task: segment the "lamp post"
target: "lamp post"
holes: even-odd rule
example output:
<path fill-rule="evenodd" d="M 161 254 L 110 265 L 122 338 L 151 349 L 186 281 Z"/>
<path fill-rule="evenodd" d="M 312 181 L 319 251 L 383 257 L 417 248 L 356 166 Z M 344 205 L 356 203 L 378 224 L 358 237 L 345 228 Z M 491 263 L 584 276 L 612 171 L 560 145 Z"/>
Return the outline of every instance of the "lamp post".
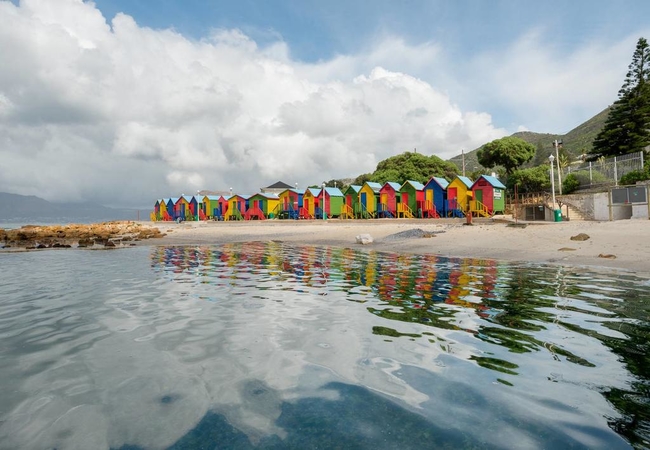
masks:
<path fill-rule="evenodd" d="M 200 192 L 201 191 L 197 190 L 196 201 L 196 212 L 195 210 L 196 216 L 196 221 L 198 222 L 200 219 L 199 213 L 199 209 L 201 205 L 199 201 L 200 200 L 199 195 L 200 197 Z"/>
<path fill-rule="evenodd" d="M 552 207 L 555 212 L 555 193 L 554 174 L 553 161 L 555 160 L 554 156 L 551 154 L 548 159 L 549 159 L 550 165 L 550 175 L 552 194 Z"/>
<path fill-rule="evenodd" d="M 324 181 L 322 184 L 322 192 L 323 196 L 322 205 L 322 212 L 323 220 L 326 220 L 325 209 L 325 190 L 326 184 Z"/>

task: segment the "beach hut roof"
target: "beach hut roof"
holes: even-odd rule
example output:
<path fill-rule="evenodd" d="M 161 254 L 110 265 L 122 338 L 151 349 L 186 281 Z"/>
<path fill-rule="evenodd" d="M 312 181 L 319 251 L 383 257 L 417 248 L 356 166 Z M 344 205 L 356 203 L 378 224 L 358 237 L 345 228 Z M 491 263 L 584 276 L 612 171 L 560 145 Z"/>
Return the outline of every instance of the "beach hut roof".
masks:
<path fill-rule="evenodd" d="M 351 189 L 358 193 L 360 190 L 362 186 L 358 185 L 350 185 L 348 188 L 348 190 Z"/>
<path fill-rule="evenodd" d="M 410 180 L 406 180 L 400 189 L 402 189 L 407 183 L 417 190 L 420 191 L 424 189 L 424 185 L 423 184 L 416 181 Z"/>
<path fill-rule="evenodd" d="M 174 204 L 176 204 L 179 200 L 179 198 L 177 198 L 173 197 L 168 200 L 170 201 Z"/>
<path fill-rule="evenodd" d="M 437 183 L 442 189 L 446 189 L 448 187 L 449 183 L 445 178 L 439 177 L 432 177 L 429 181 L 429 182 L 433 181 Z"/>
<path fill-rule="evenodd" d="M 399 183 L 393 182 L 387 182 L 383 185 L 389 185 L 393 190 L 398 191 L 400 190 L 401 186 Z"/>
<path fill-rule="evenodd" d="M 307 190 L 313 197 L 317 197 L 320 195 L 322 190 L 320 188 L 310 187 L 306 189 L 305 193 L 307 193 Z"/>
<path fill-rule="evenodd" d="M 206 196 L 210 201 L 215 200 L 220 200 L 218 199 L 222 196 L 210 195 L 206 195 L 205 197 L 204 195 L 204 199 Z"/>
<path fill-rule="evenodd" d="M 278 200 L 279 198 L 279 196 L 278 195 L 274 193 L 261 192 L 251 195 L 251 196 L 247 198 L 250 199 L 257 196 L 258 197 L 263 197 L 269 199 L 273 199 Z"/>
<path fill-rule="evenodd" d="M 495 188 L 502 189 L 506 189 L 506 186 L 502 183 L 495 177 L 488 175 L 481 175 L 478 179 L 482 178 L 484 179 L 491 185 Z"/>
<path fill-rule="evenodd" d="M 370 182 L 368 181 L 364 183 L 369 186 L 374 192 L 379 192 L 382 186 L 380 183 L 374 182 Z"/>
<path fill-rule="evenodd" d="M 456 178 L 460 180 L 463 184 L 465 184 L 468 189 L 471 189 L 473 182 L 467 177 L 458 175 Z"/>
<path fill-rule="evenodd" d="M 345 195 L 340 191 L 340 189 L 333 187 L 326 187 L 325 190 L 326 192 L 329 196 L 342 197 Z"/>

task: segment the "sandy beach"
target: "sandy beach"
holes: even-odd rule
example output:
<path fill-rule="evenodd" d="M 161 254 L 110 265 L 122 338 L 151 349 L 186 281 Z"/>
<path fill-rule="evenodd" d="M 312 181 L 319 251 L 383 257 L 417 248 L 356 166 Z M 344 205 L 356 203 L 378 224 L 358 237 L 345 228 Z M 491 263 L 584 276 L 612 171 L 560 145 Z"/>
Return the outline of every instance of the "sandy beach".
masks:
<path fill-rule="evenodd" d="M 395 219 L 350 221 L 341 220 L 313 221 L 297 221 L 197 222 L 176 223 L 164 222 L 144 222 L 143 224 L 159 228 L 166 236 L 142 241 L 143 245 L 200 245 L 236 242 L 275 240 L 310 245 L 324 245 L 353 248 L 364 251 L 377 251 L 488 259 L 504 261 L 556 264 L 631 271 L 642 277 L 650 277 L 650 221 L 633 219 L 607 222 L 583 221 L 519 223 L 518 227 L 511 226 L 514 222 L 507 219 L 474 219 L 472 226 L 466 225 L 464 219 L 408 220 Z M 356 236 L 367 233 L 374 239 L 371 244 L 362 245 L 357 243 Z M 571 240 L 581 233 L 589 237 L 585 240 Z"/>

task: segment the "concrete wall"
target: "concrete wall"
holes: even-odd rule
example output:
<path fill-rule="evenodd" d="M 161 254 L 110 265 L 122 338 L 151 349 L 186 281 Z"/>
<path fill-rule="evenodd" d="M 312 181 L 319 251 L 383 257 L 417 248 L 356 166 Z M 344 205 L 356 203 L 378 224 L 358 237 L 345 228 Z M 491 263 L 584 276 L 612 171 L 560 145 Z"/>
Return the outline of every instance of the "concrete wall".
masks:
<path fill-rule="evenodd" d="M 566 195 L 562 196 L 562 201 L 580 210 L 587 220 L 610 221 L 609 192 L 602 193 L 576 194 Z M 616 220 L 623 220 L 633 218 L 648 218 L 648 205 L 621 205 L 619 206 L 613 206 L 611 212 L 611 219 Z"/>

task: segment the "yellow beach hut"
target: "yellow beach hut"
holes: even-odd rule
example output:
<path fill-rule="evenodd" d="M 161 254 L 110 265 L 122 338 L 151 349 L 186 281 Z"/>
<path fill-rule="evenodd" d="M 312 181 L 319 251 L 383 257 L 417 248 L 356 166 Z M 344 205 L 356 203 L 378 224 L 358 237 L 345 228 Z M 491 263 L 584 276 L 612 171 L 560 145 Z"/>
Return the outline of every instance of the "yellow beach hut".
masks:
<path fill-rule="evenodd" d="M 365 182 L 359 191 L 359 206 L 360 208 L 358 214 L 360 218 L 366 218 L 375 217 L 377 211 L 380 192 L 382 186 L 380 183 L 372 182 Z"/>
<path fill-rule="evenodd" d="M 461 176 L 456 176 L 449 184 L 447 187 L 447 207 L 448 215 L 455 217 L 464 217 L 467 211 L 468 205 L 468 196 L 472 198 L 471 188 L 473 184 L 472 180 L 467 177 Z"/>

